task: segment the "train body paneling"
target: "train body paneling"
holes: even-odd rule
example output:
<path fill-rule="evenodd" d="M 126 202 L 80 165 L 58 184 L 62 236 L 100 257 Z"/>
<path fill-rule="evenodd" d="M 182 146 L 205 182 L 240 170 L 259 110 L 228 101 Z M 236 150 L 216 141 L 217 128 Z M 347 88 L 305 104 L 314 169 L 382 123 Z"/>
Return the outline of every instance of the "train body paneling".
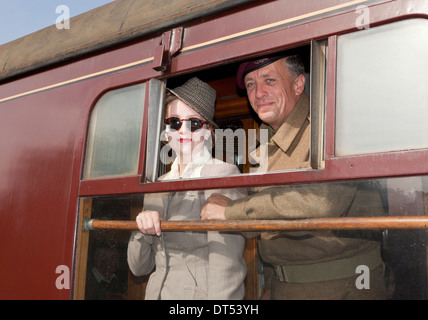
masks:
<path fill-rule="evenodd" d="M 137 44 L 134 48 L 122 48 L 35 74 L 7 84 L 0 89 L 2 96 L 24 93 L 22 97 L 17 97 L 1 104 L 0 127 L 6 138 L 0 141 L 1 148 L 5 151 L 1 161 L 1 171 L 4 175 L 0 186 L 1 226 L 1 266 L 2 274 L 0 282 L 2 288 L 0 298 L 70 299 L 71 295 L 70 290 L 56 288 L 56 280 L 63 274 L 55 269 L 62 265 L 67 266 L 72 276 L 76 231 L 76 218 L 78 207 L 78 194 L 89 115 L 97 97 L 110 88 L 126 83 L 130 80 L 136 81 L 160 75 L 148 66 L 137 67 L 125 76 L 121 74 L 105 72 L 118 64 L 128 64 L 136 56 L 131 52 L 147 52 L 149 57 L 154 47 L 152 39 L 145 42 L 148 48 Z"/>
<path fill-rule="evenodd" d="M 56 268 L 61 265 L 72 266 L 76 204 L 69 200 L 77 197 L 78 183 L 72 176 L 79 175 L 79 164 L 75 162 L 74 150 L 76 145 L 76 140 L 84 126 L 76 125 L 84 120 L 81 109 L 75 107 L 81 103 L 81 97 L 68 90 L 48 91 L 47 92 L 18 99 L 1 108 L 0 126 L 6 135 L 0 143 L 2 150 L 9 150 L 2 155 L 1 165 L 2 179 L 0 196 L 1 210 L 1 269 L 3 274 L 1 278 L 1 298 L 66 298 L 70 295 L 64 291 L 57 290 L 55 286 Z"/>
<path fill-rule="evenodd" d="M 412 15 L 425 18 L 428 9 L 422 1 L 290 1 L 273 1 L 255 1 L 219 12 L 218 8 L 200 18 L 173 24 L 140 36 L 112 45 L 111 41 L 103 47 L 99 45 L 91 52 L 82 52 L 77 59 L 67 54 L 67 60 L 45 58 L 45 62 L 37 62 L 37 67 L 22 67 L 25 72 L 17 72 L 20 64 L 3 72 L 0 84 L 0 149 L 2 153 L 0 162 L 0 299 L 71 299 L 75 266 L 76 242 L 79 232 L 78 228 L 79 196 L 102 195 L 105 188 L 102 180 L 86 183 L 82 178 L 88 124 L 92 109 L 98 98 L 109 90 L 155 78 L 164 79 L 221 65 L 226 61 L 236 62 L 250 56 L 306 44 L 316 39 L 355 30 L 356 6 L 369 5 L 374 23 L 403 19 Z M 163 45 L 163 33 L 179 27 L 184 27 L 179 54 L 172 59 L 164 72 L 153 69 L 158 59 L 159 47 Z M 150 187 L 139 183 L 138 177 L 131 177 L 134 184 L 127 184 L 128 180 L 124 180 L 122 193 L 146 192 Z M 420 160 L 413 174 L 427 174 L 428 170 Z M 217 187 L 230 181 L 224 178 L 224 182 L 216 180 L 212 186 Z M 248 186 L 252 179 L 247 176 L 241 181 Z M 315 172 L 310 178 L 325 177 Z M 398 175 L 401 168 L 392 169 Z M 60 47 L 61 35 L 56 38 Z M 208 181 L 202 187 L 211 187 Z M 303 181 L 297 172 L 296 179 Z M 6 50 L 13 50 L 8 43 Z M 237 184 L 234 179 L 229 186 Z M 332 171 L 336 169 L 332 161 Z"/>

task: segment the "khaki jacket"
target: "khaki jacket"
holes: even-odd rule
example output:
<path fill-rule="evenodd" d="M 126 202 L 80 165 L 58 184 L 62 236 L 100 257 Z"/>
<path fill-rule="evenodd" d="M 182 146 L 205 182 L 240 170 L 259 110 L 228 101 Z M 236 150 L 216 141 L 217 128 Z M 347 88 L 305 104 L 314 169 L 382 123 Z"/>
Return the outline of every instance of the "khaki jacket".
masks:
<path fill-rule="evenodd" d="M 243 299 L 245 291 L 244 284 L 246 273 L 246 266 L 243 256 L 245 241 L 240 234 L 216 232 L 163 232 L 160 237 L 145 235 L 136 230 L 131 236 L 128 246 L 128 264 L 132 272 L 137 276 L 149 274 L 156 265 L 155 271 L 151 274 L 146 291 L 146 299 L 172 299 L 176 300 L 209 299 Z M 157 210 L 165 220 L 200 220 L 200 214 L 201 208 L 206 199 L 214 192 L 220 192 L 231 198 L 236 199 L 245 195 L 235 190 L 208 190 L 204 191 L 192 191 L 145 195 L 144 210 Z M 216 160 L 214 164 L 204 164 L 200 173 L 201 177 L 239 174 L 238 167 Z"/>
<path fill-rule="evenodd" d="M 291 219 L 351 216 L 375 216 L 384 214 L 383 204 L 378 193 L 372 190 L 371 186 L 355 183 L 319 183 L 313 184 L 260 188 L 256 189 L 254 194 L 231 202 L 226 209 L 226 219 Z M 331 231 L 297 232 L 268 232 L 261 234 L 261 239 L 259 243 L 260 254 L 265 263 L 279 265 L 305 265 L 345 258 L 370 250 L 379 246 L 379 241 L 373 241 L 376 236 L 369 232 L 337 232 Z M 267 146 L 269 171 L 293 169 L 309 168 L 310 125 L 309 110 L 309 98 L 305 93 L 300 99 L 286 121 L 271 138 Z"/>

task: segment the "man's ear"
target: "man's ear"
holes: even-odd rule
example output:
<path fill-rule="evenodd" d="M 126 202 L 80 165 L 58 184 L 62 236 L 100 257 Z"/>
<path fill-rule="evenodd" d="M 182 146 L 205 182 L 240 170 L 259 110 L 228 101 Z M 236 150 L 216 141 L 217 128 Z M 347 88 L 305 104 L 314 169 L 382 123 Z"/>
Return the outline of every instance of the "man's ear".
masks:
<path fill-rule="evenodd" d="M 305 88 L 305 83 L 306 79 L 304 75 L 302 74 L 301 74 L 294 80 L 294 84 L 295 94 L 299 96 L 302 94 Z"/>

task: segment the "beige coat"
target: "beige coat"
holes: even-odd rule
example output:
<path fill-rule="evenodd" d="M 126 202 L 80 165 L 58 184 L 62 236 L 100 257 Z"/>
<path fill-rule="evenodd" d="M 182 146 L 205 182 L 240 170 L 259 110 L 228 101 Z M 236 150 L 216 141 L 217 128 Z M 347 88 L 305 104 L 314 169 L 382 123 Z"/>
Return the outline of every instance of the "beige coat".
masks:
<path fill-rule="evenodd" d="M 304 185 L 258 188 L 255 194 L 231 202 L 226 209 L 226 219 L 290 219 L 351 216 L 375 216 L 384 214 L 384 208 L 378 192 L 374 191 L 371 185 L 365 185 L 361 183 L 319 183 Z M 341 232 L 325 231 L 311 232 L 271 232 L 262 234 L 259 244 L 260 255 L 268 265 L 295 266 L 307 265 L 352 257 L 379 247 L 377 235 L 369 232 Z M 305 168 L 309 168 L 310 125 L 309 114 L 309 97 L 304 94 L 300 99 L 286 121 L 277 131 L 268 144 L 268 171 Z M 269 287 L 271 275 L 267 280 Z"/>
<path fill-rule="evenodd" d="M 146 291 L 146 299 L 187 299 L 244 299 L 244 281 L 246 274 L 246 266 L 243 256 L 245 241 L 241 235 L 232 233 L 212 232 L 163 232 L 160 237 L 145 235 L 136 230 L 131 236 L 128 247 L 128 263 L 131 270 L 137 276 L 149 274 L 156 265 L 156 270 L 151 274 Z M 220 192 L 231 198 L 236 199 L 245 195 L 235 190 L 220 191 L 210 190 L 167 193 L 145 195 L 144 210 L 157 210 L 165 220 L 200 220 L 200 211 L 203 204 L 212 192 Z M 202 161 L 187 165 L 183 177 L 199 176 L 203 177 L 239 174 L 237 167 L 217 160 L 213 163 L 206 163 L 207 159 Z M 162 179 L 168 179 L 168 175 Z"/>

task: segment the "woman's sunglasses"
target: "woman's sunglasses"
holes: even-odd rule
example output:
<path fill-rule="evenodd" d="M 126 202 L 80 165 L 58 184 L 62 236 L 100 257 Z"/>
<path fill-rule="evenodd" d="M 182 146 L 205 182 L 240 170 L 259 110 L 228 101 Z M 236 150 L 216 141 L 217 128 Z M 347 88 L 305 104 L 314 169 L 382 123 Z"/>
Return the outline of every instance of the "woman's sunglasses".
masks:
<path fill-rule="evenodd" d="M 202 128 L 204 124 L 208 122 L 197 118 L 181 119 L 177 117 L 171 117 L 164 120 L 165 124 L 170 126 L 171 129 L 176 130 L 178 131 L 181 127 L 184 121 L 189 121 L 190 123 L 190 132 L 194 132 Z"/>

